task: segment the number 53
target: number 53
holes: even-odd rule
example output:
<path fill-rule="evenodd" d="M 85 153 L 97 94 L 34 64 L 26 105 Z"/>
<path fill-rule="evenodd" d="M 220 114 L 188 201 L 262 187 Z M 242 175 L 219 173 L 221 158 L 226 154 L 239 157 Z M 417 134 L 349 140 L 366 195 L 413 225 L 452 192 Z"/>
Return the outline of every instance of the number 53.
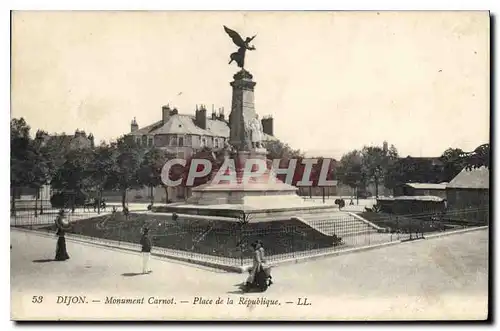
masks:
<path fill-rule="evenodd" d="M 33 296 L 32 299 L 32 303 L 42 303 L 43 301 L 43 296 Z"/>

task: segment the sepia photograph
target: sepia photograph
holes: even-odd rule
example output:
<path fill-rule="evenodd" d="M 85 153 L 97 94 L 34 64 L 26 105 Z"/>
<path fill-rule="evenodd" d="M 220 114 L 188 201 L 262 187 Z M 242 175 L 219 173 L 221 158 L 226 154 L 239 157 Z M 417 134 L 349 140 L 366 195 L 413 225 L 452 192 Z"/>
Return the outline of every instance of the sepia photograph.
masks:
<path fill-rule="evenodd" d="M 42 11 L 12 10 L 11 15 L 10 160 L 10 319 L 16 321 L 483 321 L 490 319 L 490 151 L 491 13 L 487 11 Z"/>

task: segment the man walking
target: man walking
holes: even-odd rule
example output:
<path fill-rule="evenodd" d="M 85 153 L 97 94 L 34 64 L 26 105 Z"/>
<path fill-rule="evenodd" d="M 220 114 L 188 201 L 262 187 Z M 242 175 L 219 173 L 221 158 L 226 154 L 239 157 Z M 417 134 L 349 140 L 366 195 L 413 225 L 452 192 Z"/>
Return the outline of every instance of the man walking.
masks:
<path fill-rule="evenodd" d="M 148 235 L 149 231 L 149 229 L 148 228 L 144 228 L 142 237 L 141 238 L 142 253 L 143 263 L 142 273 L 144 274 L 152 272 L 148 268 L 148 266 L 150 258 L 150 254 L 152 246 L 151 240 Z"/>

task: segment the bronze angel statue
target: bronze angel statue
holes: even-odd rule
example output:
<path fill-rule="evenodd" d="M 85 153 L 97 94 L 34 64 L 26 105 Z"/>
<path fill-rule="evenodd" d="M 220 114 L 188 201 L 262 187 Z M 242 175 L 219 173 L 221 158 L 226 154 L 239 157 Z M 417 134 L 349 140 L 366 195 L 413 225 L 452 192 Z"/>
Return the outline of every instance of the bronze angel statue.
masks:
<path fill-rule="evenodd" d="M 256 48 L 249 43 L 257 36 L 255 34 L 252 38 L 248 37 L 244 40 L 238 33 L 224 26 L 225 31 L 231 38 L 235 45 L 239 47 L 238 51 L 231 54 L 229 64 L 231 64 L 234 60 L 240 68 L 244 69 L 245 56 L 246 50 L 255 50 Z"/>

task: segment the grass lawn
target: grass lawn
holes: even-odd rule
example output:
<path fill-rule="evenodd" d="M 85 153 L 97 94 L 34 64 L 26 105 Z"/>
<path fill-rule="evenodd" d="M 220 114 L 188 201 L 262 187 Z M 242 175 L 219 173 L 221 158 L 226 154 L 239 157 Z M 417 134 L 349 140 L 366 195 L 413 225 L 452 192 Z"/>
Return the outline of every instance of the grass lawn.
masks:
<path fill-rule="evenodd" d="M 174 221 L 167 215 L 139 214 L 131 213 L 128 218 L 119 213 L 78 220 L 68 232 L 93 237 L 135 243 L 139 243 L 141 236 L 141 230 L 145 225 L 149 227 L 154 246 L 229 258 L 252 257 L 250 244 L 258 239 L 262 240 L 265 246 L 267 255 L 272 255 L 304 251 L 329 247 L 333 246 L 333 238 L 317 231 L 306 224 L 293 220 L 255 223 L 250 223 L 241 228 L 237 222 L 211 221 Z M 48 226 L 43 229 L 55 231 L 55 226 Z"/>
<path fill-rule="evenodd" d="M 363 212 L 358 214 L 358 215 L 375 224 L 381 227 L 390 228 L 391 232 L 399 231 L 408 232 L 414 232 L 425 233 L 439 231 L 454 228 L 439 221 L 424 220 L 420 219 L 397 215 L 379 212 L 380 213 L 370 212 Z"/>

